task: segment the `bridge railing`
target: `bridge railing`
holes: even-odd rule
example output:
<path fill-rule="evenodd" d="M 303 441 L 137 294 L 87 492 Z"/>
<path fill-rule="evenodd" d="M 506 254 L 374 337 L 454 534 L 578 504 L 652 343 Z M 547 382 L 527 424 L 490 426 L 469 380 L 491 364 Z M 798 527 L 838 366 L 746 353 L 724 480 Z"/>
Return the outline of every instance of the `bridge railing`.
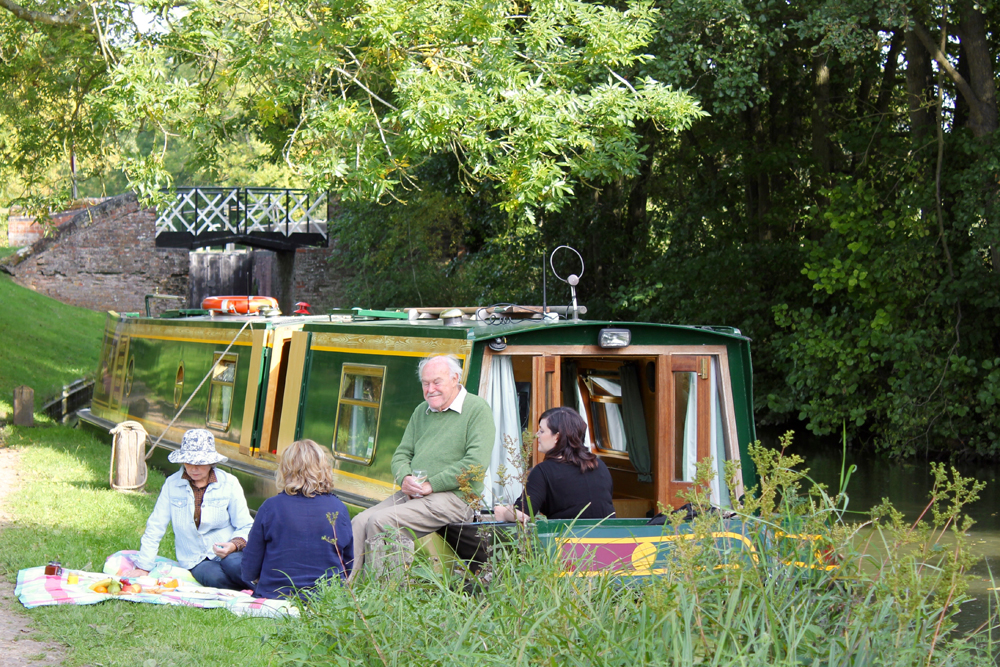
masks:
<path fill-rule="evenodd" d="M 295 189 L 236 187 L 181 187 L 170 190 L 176 194 L 173 203 L 159 213 L 156 223 L 156 236 L 166 233 L 185 233 L 197 237 L 207 234 L 226 234 L 240 236 L 258 233 L 273 235 L 278 234 L 288 237 L 294 234 L 318 235 L 327 239 L 327 224 L 331 217 L 331 201 L 328 194 Z"/>

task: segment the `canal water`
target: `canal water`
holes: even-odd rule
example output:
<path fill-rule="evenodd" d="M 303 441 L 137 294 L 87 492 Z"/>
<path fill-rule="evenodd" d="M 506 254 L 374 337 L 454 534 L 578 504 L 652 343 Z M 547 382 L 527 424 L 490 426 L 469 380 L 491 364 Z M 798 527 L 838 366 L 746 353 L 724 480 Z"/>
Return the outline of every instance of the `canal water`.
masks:
<path fill-rule="evenodd" d="M 849 520 L 865 521 L 864 513 L 886 498 L 911 521 L 916 519 L 926 507 L 933 482 L 930 463 L 923 459 L 904 461 L 888 460 L 869 453 L 848 451 L 845 466 L 857 465 L 857 469 L 851 477 L 847 488 Z M 959 619 L 961 630 L 972 630 L 986 621 L 991 609 L 995 610 L 997 594 L 988 590 L 994 586 L 990 578 L 990 570 L 1000 587 L 1000 465 L 976 464 L 955 464 L 955 468 L 963 475 L 987 483 L 978 501 L 967 507 L 966 513 L 976 521 L 968 533 L 975 552 L 981 559 L 971 572 L 974 578 L 969 594 L 975 600 L 963 605 Z M 802 467 L 809 469 L 809 478 L 826 485 L 830 493 L 836 493 L 839 487 L 843 451 L 838 443 L 813 437 L 797 430 L 793 446 L 787 451 L 807 459 Z M 767 445 L 774 445 L 777 441 L 777 435 L 766 431 L 758 435 Z"/>

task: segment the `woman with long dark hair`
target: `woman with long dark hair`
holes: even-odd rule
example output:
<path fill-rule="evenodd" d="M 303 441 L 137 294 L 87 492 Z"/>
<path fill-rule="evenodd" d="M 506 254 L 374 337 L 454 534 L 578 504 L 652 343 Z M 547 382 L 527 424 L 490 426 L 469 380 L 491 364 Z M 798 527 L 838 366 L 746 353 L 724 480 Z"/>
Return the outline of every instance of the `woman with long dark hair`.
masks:
<path fill-rule="evenodd" d="M 605 518 L 614 516 L 611 475 L 604 463 L 584 445 L 587 424 L 576 411 L 567 407 L 558 407 L 545 411 L 540 418 L 536 436 L 539 450 L 546 458 L 530 471 L 524 493 L 512 507 L 497 505 L 494 509 L 495 517 L 501 521 L 526 521 L 530 514 L 541 514 L 550 519 Z"/>

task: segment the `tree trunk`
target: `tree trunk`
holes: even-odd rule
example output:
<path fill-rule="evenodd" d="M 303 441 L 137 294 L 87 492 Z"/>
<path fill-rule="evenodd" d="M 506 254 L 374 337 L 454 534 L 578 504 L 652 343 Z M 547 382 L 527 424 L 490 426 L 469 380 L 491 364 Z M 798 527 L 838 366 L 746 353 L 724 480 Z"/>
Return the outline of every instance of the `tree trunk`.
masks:
<path fill-rule="evenodd" d="M 991 52 L 986 37 L 985 18 L 981 12 L 971 7 L 967 7 L 960 24 L 963 51 L 969 62 L 969 78 L 964 77 L 957 69 L 939 44 L 915 18 L 912 24 L 914 33 L 922 44 L 952 80 L 963 100 L 969 105 L 970 115 L 968 125 L 976 137 L 986 137 L 997 129 L 998 118 Z"/>
<path fill-rule="evenodd" d="M 658 135 L 652 122 L 644 122 L 637 128 L 643 137 L 643 144 L 648 148 L 639 165 L 639 173 L 632 182 L 627 202 L 626 225 L 633 244 L 633 251 L 638 250 L 640 243 L 643 250 L 648 242 L 648 230 L 647 208 L 649 184 L 651 176 L 654 151 L 653 147 Z"/>
<path fill-rule="evenodd" d="M 896 78 L 898 63 L 898 54 L 904 43 L 904 36 L 898 31 L 894 31 L 886 57 L 882 79 L 875 104 L 875 110 L 878 115 L 883 116 L 888 113 L 888 109 L 892 94 L 896 88 Z M 908 51 L 910 46 L 906 41 Z M 918 41 L 916 46 L 920 46 Z"/>
<path fill-rule="evenodd" d="M 818 54 L 813 56 L 814 92 L 814 101 L 812 117 L 812 135 L 813 155 L 825 183 L 832 169 L 831 150 L 830 152 L 828 119 L 830 100 L 830 70 L 828 64 L 829 54 Z"/>
<path fill-rule="evenodd" d="M 970 126 L 971 108 L 964 95 L 956 95 L 953 103 L 954 109 L 952 122 L 954 127 L 965 127 Z M 964 80 L 968 81 L 970 76 L 968 66 L 968 58 L 965 56 L 964 49 L 960 43 L 958 50 L 954 57 L 956 61 L 956 69 L 959 74 Z"/>
<path fill-rule="evenodd" d="M 905 38 L 907 66 L 906 73 L 906 98 L 910 124 L 911 136 L 916 144 L 921 144 L 928 140 L 933 128 L 933 116 L 930 108 L 933 89 L 933 78 L 930 62 L 930 56 L 915 33 L 907 30 Z"/>
<path fill-rule="evenodd" d="M 986 19 L 982 12 L 970 5 L 963 13 L 959 28 L 964 53 L 967 58 L 969 71 L 969 83 L 979 108 L 979 114 L 971 114 L 970 127 L 976 137 L 984 137 L 996 131 L 998 124 L 998 116 L 994 75 L 993 59 L 986 33 Z"/>
<path fill-rule="evenodd" d="M 754 117 L 760 113 L 756 107 L 750 107 L 742 112 L 746 140 L 744 145 L 746 153 L 743 162 L 743 172 L 745 219 L 745 229 L 747 236 L 747 240 L 751 240 L 752 231 L 756 219 L 757 183 L 752 172 L 755 158 L 754 143 Z"/>

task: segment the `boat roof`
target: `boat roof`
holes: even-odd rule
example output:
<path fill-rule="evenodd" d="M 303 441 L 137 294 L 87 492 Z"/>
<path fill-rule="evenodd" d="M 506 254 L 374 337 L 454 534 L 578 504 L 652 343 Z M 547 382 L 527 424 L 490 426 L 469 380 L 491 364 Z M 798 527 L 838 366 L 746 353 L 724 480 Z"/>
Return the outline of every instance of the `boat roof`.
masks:
<path fill-rule="evenodd" d="M 486 321 L 464 320 L 459 324 L 450 325 L 441 320 L 371 320 L 352 320 L 352 326 L 371 328 L 380 328 L 385 327 L 415 329 L 427 329 L 441 333 L 445 331 L 464 332 L 464 334 L 448 335 L 449 338 L 458 337 L 481 341 L 518 334 L 565 329 L 577 329 L 582 327 L 601 328 L 626 328 L 649 327 L 680 332 L 692 332 L 705 333 L 743 341 L 749 341 L 737 328 L 729 327 L 648 323 L 608 320 L 581 320 L 562 319 L 555 321 L 547 321 L 531 319 L 493 322 Z M 314 324 L 322 326 L 328 322 L 323 320 L 312 320 Z"/>
<path fill-rule="evenodd" d="M 652 328 L 681 335 L 718 337 L 745 342 L 750 340 L 739 329 L 727 326 L 644 323 L 631 321 L 572 319 L 569 308 L 564 306 L 551 307 L 547 318 L 542 317 L 542 306 L 502 306 L 497 307 L 429 308 L 411 308 L 388 310 L 371 310 L 356 308 L 332 311 L 324 315 L 284 315 L 263 317 L 258 315 L 214 314 L 198 309 L 171 311 L 153 319 L 158 323 L 197 324 L 226 328 L 243 326 L 247 321 L 264 324 L 270 328 L 292 325 L 304 326 L 307 330 L 323 330 L 335 325 L 398 331 L 404 329 L 421 334 L 480 341 L 486 341 L 501 337 L 562 329 L 597 328 Z M 123 313 L 124 317 L 145 319 L 138 313 Z"/>

